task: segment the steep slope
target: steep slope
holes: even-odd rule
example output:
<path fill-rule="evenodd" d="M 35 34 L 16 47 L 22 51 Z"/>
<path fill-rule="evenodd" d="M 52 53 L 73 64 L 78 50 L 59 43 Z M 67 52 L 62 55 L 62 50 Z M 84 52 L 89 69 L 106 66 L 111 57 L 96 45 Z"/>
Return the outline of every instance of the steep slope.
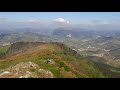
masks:
<path fill-rule="evenodd" d="M 0 53 L 1 51 L 0 55 L 0 59 L 2 59 L 11 55 L 13 55 L 17 53 L 23 52 L 29 49 L 37 46 L 41 44 L 45 44 L 42 42 L 16 42 L 18 43 L 14 43 L 11 45 L 2 46 L 0 49 Z"/>
<path fill-rule="evenodd" d="M 42 43 L 38 42 L 34 43 L 26 42 L 27 43 L 22 42 L 18 42 L 11 45 L 11 46 L 5 54 L 6 56 L 0 60 L 0 76 L 1 78 L 4 77 L 12 78 L 13 77 L 17 78 L 22 77 L 43 78 L 52 78 L 50 77 L 59 78 L 78 78 L 76 77 L 83 78 L 101 78 L 105 77 L 102 73 L 101 71 L 100 71 L 96 68 L 90 63 L 89 63 L 81 56 L 75 51 L 71 49 L 63 44 L 59 43 Z M 33 63 L 33 67 L 34 65 L 38 68 L 35 69 L 31 66 L 28 64 Z M 49 72 L 51 76 L 47 75 L 49 74 L 44 72 Z M 42 74 L 40 70 L 44 70 L 42 72 Z M 32 73 L 28 75 L 29 74 L 27 72 Z M 45 77 L 42 76 L 44 75 Z M 16 76 L 15 74 L 16 72 Z M 27 73 L 27 77 L 26 75 Z"/>

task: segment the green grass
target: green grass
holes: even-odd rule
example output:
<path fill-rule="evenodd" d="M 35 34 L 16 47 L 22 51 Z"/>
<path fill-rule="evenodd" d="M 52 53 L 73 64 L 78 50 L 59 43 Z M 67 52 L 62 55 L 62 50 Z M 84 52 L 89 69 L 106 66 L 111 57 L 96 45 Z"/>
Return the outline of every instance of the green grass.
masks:
<path fill-rule="evenodd" d="M 40 68 L 51 71 L 53 73 L 54 77 L 61 78 L 63 78 L 65 73 L 66 74 L 67 74 L 69 77 L 68 72 L 72 72 L 69 74 L 74 75 L 72 74 L 76 75 L 77 78 L 85 77 L 84 76 L 80 74 L 73 69 L 72 69 L 71 65 L 69 65 L 69 63 L 69 62 L 74 61 L 78 63 L 80 63 L 80 67 L 78 68 L 82 68 L 86 73 L 85 74 L 89 77 L 103 77 L 101 72 L 94 68 L 86 62 L 85 63 L 84 58 L 80 57 L 82 56 L 77 57 L 72 54 L 68 55 L 70 54 L 64 54 L 64 50 L 62 49 L 58 50 L 57 48 L 54 52 L 50 52 L 49 48 L 46 52 L 47 53 L 43 52 L 40 53 L 44 53 L 46 54 L 42 56 L 43 55 L 36 55 L 34 56 L 30 55 L 26 56 L 22 56 L 15 58 L 9 58 L 4 61 L 0 61 L 0 69 L 4 69 L 7 68 L 12 65 L 13 66 L 21 62 L 25 62 L 30 61 L 39 65 L 40 67 Z M 53 59 L 55 63 L 54 65 L 50 64 L 46 64 L 46 63 L 42 61 L 47 59 L 49 58 L 52 58 Z M 5 49 L 7 50 L 7 46 L 6 49 L 5 46 L 3 50 L 0 50 L 5 52 Z M 63 73 L 60 72 L 63 71 Z M 75 65 L 74 67 L 76 67 Z M 32 71 L 34 71 L 33 69 Z M 70 63 L 71 64 L 73 63 Z"/>
<path fill-rule="evenodd" d="M 60 69 L 58 69 L 64 67 L 64 70 L 67 71 L 72 71 L 72 73 L 74 73 L 71 69 L 64 64 L 64 62 L 60 61 L 59 63 L 56 61 L 57 64 L 59 64 L 59 68 L 56 67 L 56 66 L 49 64 L 47 64 L 41 61 L 42 60 L 46 59 L 44 58 L 46 57 L 31 57 L 29 58 L 22 59 L 16 60 L 10 60 L 2 62 L 0 62 L 0 68 L 2 69 L 7 68 L 12 65 L 13 66 L 21 62 L 24 62 L 31 61 L 39 65 L 41 69 L 42 68 L 46 70 L 49 70 L 53 73 L 54 77 L 61 78 L 65 76 L 61 74 L 60 73 Z M 92 67 L 87 65 L 86 63 L 85 67 L 83 64 L 85 63 L 80 63 L 84 66 L 82 67 L 85 68 L 87 73 L 89 77 L 96 77 L 94 78 L 99 77 L 103 77 L 100 72 L 99 74 L 99 71 L 96 70 Z M 77 73 L 75 73 L 76 77 L 79 78 L 82 76 Z"/>
<path fill-rule="evenodd" d="M 120 77 L 120 72 L 119 72 L 120 71 L 120 68 L 116 68 L 111 66 L 103 63 L 100 63 L 100 62 L 94 62 L 97 68 L 98 68 L 103 71 L 103 74 L 106 76 L 110 78 L 119 78 Z M 114 71 L 111 71 L 111 70 L 114 70 Z M 114 71 L 116 71 L 114 72 Z"/>
<path fill-rule="evenodd" d="M 5 53 L 8 49 L 10 46 L 11 45 L 8 45 L 0 47 L 0 54 L 3 53 Z"/>
<path fill-rule="evenodd" d="M 67 67 L 64 63 L 65 62 L 60 62 L 60 68 L 63 67 L 65 67 L 63 68 L 67 71 L 71 71 L 70 68 Z"/>

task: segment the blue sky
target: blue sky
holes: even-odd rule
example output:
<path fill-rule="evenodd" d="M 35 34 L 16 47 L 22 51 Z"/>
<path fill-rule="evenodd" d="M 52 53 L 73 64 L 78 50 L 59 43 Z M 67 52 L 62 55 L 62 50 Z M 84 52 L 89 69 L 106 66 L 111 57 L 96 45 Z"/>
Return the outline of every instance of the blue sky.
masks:
<path fill-rule="evenodd" d="M 20 20 L 28 20 L 33 19 L 38 20 L 36 19 L 43 20 L 51 21 L 58 18 L 62 18 L 69 21 L 73 23 L 79 24 L 80 23 L 85 23 L 93 21 L 97 22 L 95 21 L 101 21 L 105 22 L 103 21 L 108 21 L 108 22 L 120 20 L 120 12 L 0 12 L 0 18 L 7 18 L 9 20 L 19 21 Z"/>
<path fill-rule="evenodd" d="M 0 29 L 3 28 L 20 28 L 29 27 L 42 29 L 40 28 L 50 28 L 67 27 L 75 27 L 86 28 L 90 29 L 91 27 L 91 30 L 94 29 L 100 30 L 105 29 L 103 30 L 109 29 L 115 30 L 113 29 L 119 29 L 120 27 L 120 12 L 0 12 Z"/>

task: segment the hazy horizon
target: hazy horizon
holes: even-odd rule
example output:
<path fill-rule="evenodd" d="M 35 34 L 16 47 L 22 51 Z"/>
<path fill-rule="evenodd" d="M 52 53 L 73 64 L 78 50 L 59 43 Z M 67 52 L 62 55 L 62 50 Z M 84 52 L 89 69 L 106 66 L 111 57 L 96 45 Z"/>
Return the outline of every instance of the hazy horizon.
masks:
<path fill-rule="evenodd" d="M 85 28 L 99 30 L 103 29 L 104 30 L 112 30 L 116 29 L 119 30 L 120 26 L 120 13 L 118 12 L 0 12 L 0 28 L 3 29 L 8 29 L 25 28 L 42 29 L 52 29 L 60 27 L 70 27 Z"/>

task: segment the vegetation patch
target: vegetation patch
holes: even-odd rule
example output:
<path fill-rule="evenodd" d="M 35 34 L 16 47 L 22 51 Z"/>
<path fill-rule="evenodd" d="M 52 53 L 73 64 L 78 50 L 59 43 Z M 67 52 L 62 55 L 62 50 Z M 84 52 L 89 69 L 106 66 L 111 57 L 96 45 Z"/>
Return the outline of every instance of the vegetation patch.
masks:
<path fill-rule="evenodd" d="M 2 53 L 6 53 L 7 51 L 10 46 L 11 45 L 8 45 L 0 47 L 0 55 Z"/>

